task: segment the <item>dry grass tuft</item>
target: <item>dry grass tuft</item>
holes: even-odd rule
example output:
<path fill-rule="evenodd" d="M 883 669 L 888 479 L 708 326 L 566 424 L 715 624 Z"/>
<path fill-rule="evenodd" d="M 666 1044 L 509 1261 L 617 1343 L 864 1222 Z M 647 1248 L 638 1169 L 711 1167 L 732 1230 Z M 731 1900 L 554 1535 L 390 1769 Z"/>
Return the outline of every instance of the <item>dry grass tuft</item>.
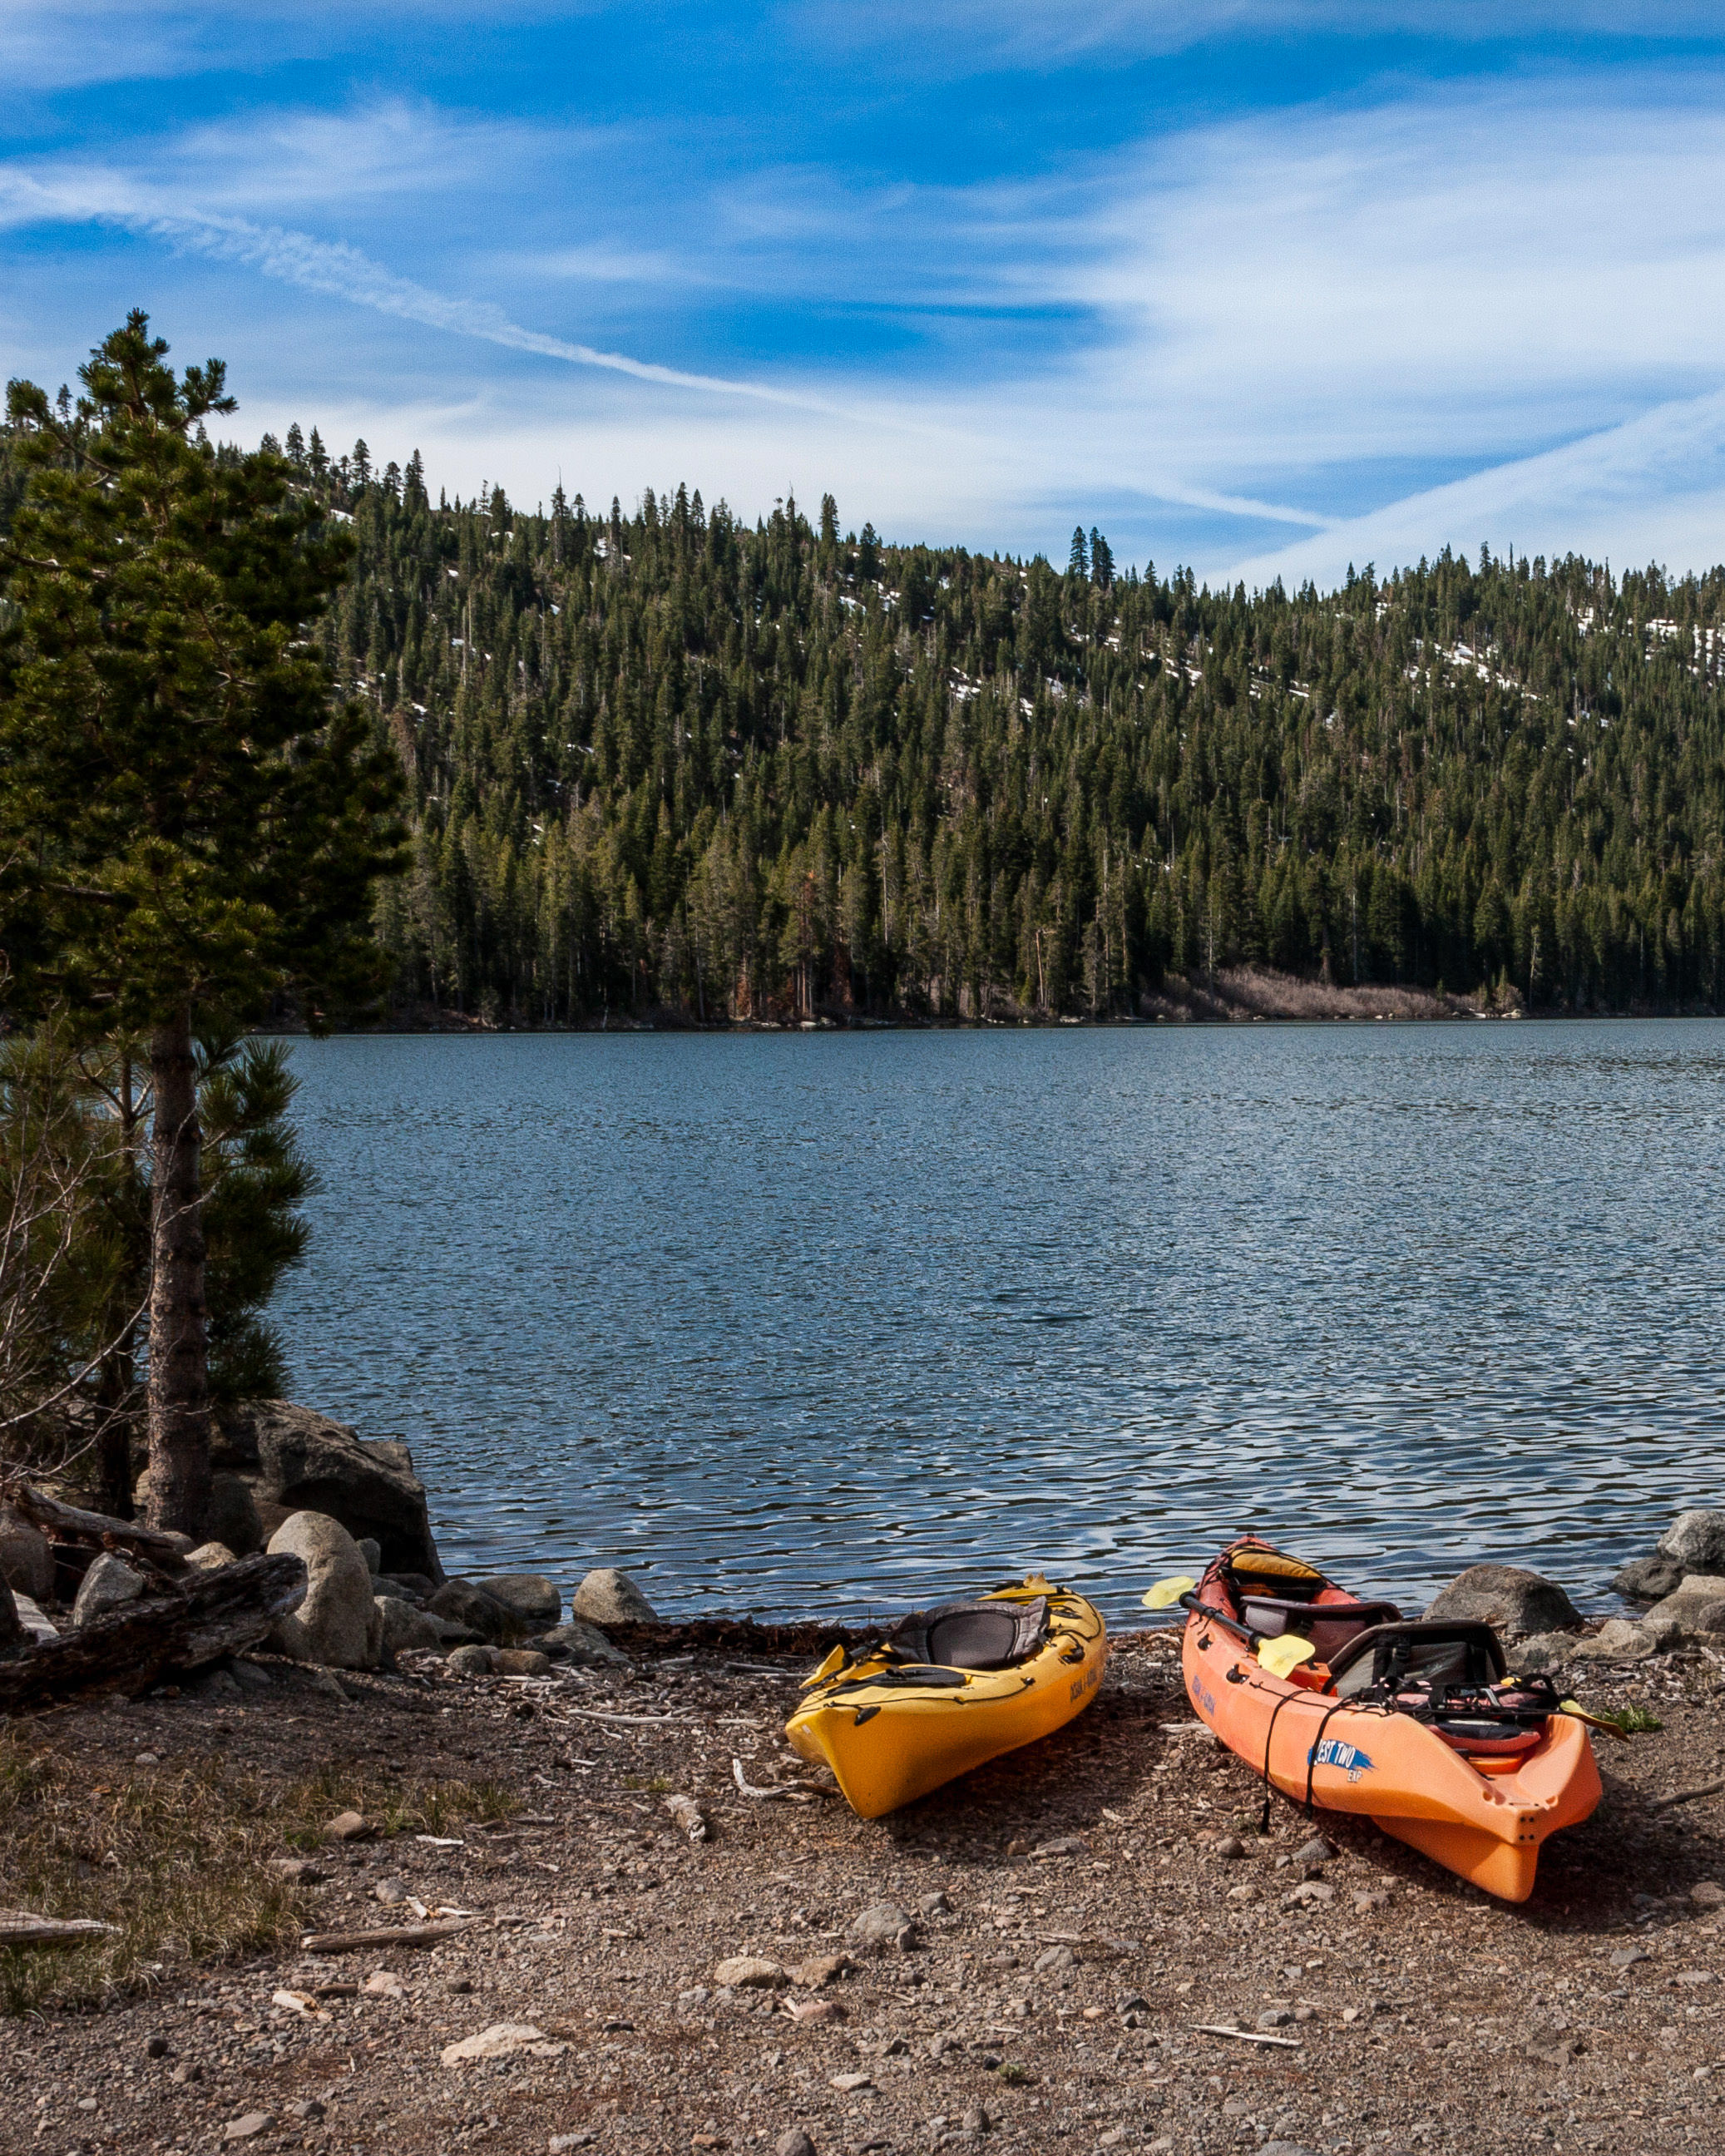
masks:
<path fill-rule="evenodd" d="M 447 1831 L 453 1824 L 507 1816 L 516 1799 L 498 1783 L 395 1781 L 359 1768 L 330 1767 L 286 1784 L 232 1768 L 219 1758 L 182 1768 L 108 1768 L 97 1774 L 72 1758 L 0 1734 L 0 1904 L 55 1917 L 93 1917 L 118 1927 L 113 1936 L 74 1951 L 0 1950 L 0 2012 L 17 2015 L 44 2004 L 94 2004 L 119 1990 L 148 1987 L 175 1968 L 251 1955 L 291 1939 L 304 1922 L 299 1892 L 269 1867 L 269 1858 L 320 1844 L 325 1821 L 341 1810 L 361 1810 L 381 1833 Z"/>

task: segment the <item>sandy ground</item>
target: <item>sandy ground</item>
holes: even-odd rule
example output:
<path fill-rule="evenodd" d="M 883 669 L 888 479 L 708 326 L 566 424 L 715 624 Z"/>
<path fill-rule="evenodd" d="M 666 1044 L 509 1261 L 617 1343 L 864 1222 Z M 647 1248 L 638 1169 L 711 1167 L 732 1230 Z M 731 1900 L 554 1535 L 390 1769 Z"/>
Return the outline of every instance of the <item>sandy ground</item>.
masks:
<path fill-rule="evenodd" d="M 771 2151 L 800 2129 L 817 2153 L 976 2149 L 1340 2152 L 1717 2149 L 1725 2140 L 1725 1938 L 1703 1882 L 1725 1880 L 1725 1797 L 1656 1810 L 1656 1799 L 1725 1774 L 1719 1666 L 1670 1659 L 1588 1683 L 1590 1700 L 1651 1707 L 1666 1727 L 1604 1757 L 1608 1795 L 1594 1820 L 1550 1844 L 1531 1903 L 1497 1906 L 1364 1825 L 1323 1820 L 1337 1849 L 1307 1906 L 1289 1903 L 1313 1825 L 1278 1799 L 1269 1836 L 1230 1858 L 1214 1845 L 1255 1824 L 1261 1792 L 1247 1769 L 1191 1723 L 1168 1633 L 1119 1640 L 1096 1705 L 1066 1730 L 883 1822 L 859 1822 L 837 1797 L 795 1803 L 742 1797 L 732 1760 L 757 1784 L 803 1772 L 783 1747 L 781 1722 L 809 1658 L 662 1642 L 631 1672 L 578 1673 L 552 1686 L 455 1679 L 429 1661 L 413 1675 L 348 1679 L 347 1701 L 276 1684 L 238 1704 L 187 1697 L 58 1710 L 13 1734 L 72 1754 L 93 1774 L 163 1773 L 213 1754 L 284 1777 L 360 1761 L 370 1774 L 503 1777 L 520 1799 L 511 1820 L 440 1847 L 408 1833 L 319 1849 L 300 1894 L 308 1931 L 412 1921 L 398 1892 L 480 1919 L 442 1944 L 167 1970 L 156 1992 L 0 2024 L 0 2150 L 310 2149 L 410 2156 L 449 2150 Z M 444 2048 L 504 2022 L 535 2029 L 543 2053 L 444 2065 Z M 907 1938 L 871 1953 L 849 1935 L 860 1912 L 890 1901 L 914 1922 Z M 763 1990 L 721 1988 L 716 1964 L 743 1953 L 776 1962 L 798 1980 Z M 693 1797 L 711 1831 L 692 1843 L 665 1809 L 667 1793 Z M 1229 2024 L 1282 2040 L 1260 2046 L 1199 2030 Z"/>

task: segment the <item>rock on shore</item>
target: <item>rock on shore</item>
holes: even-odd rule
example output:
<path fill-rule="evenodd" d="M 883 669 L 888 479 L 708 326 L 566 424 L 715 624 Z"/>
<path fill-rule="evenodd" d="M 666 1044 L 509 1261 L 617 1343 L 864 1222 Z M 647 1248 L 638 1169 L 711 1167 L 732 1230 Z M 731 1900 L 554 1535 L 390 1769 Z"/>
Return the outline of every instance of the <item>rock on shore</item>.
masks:
<path fill-rule="evenodd" d="M 274 1637 L 281 1652 L 326 1667 L 357 1670 L 376 1668 L 381 1656 L 383 1620 L 373 1597 L 370 1569 L 353 1538 L 338 1522 L 317 1512 L 304 1511 L 291 1516 L 270 1538 L 270 1553 L 297 1555 L 307 1567 L 308 1584 L 305 1601 L 296 1612 L 279 1620 Z"/>
<path fill-rule="evenodd" d="M 1529 1569 L 1483 1563 L 1467 1568 L 1439 1594 L 1425 1613 L 1426 1620 L 1473 1620 L 1484 1621 L 1512 1639 L 1578 1628 L 1583 1620 L 1563 1588 Z"/>
<path fill-rule="evenodd" d="M 658 1622 L 658 1614 L 628 1573 L 614 1568 L 601 1568 L 588 1572 L 572 1599 L 572 1614 L 600 1626 Z"/>
<path fill-rule="evenodd" d="M 210 1534 L 245 1555 L 244 1507 L 222 1489 L 223 1476 L 235 1476 L 252 1501 L 259 1536 L 275 1532 L 291 1512 L 321 1512 L 340 1522 L 351 1537 L 375 1539 L 383 1572 L 424 1573 L 437 1584 L 444 1577 L 430 1528 L 424 1486 L 415 1474 L 408 1446 L 393 1441 L 362 1440 L 352 1429 L 289 1401 L 270 1399 L 223 1410 L 213 1459 L 222 1519 L 211 1522 Z"/>

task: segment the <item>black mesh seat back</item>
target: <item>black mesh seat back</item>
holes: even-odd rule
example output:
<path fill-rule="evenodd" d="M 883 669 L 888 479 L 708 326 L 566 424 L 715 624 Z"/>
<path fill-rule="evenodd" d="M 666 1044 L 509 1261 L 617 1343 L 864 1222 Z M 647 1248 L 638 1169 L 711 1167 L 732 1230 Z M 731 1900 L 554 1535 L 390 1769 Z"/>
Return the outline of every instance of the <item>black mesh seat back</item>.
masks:
<path fill-rule="evenodd" d="M 1048 1631 L 1048 1603 L 1045 1597 L 1023 1602 L 957 1601 L 906 1616 L 886 1636 L 886 1643 L 915 1661 L 969 1671 L 1001 1670 L 1026 1659 L 1041 1646 Z"/>
<path fill-rule="evenodd" d="M 1394 1604 L 1381 1601 L 1328 1604 L 1250 1594 L 1242 1598 L 1241 1609 L 1245 1622 L 1255 1631 L 1273 1638 L 1290 1630 L 1312 1640 L 1317 1659 L 1330 1664 L 1366 1630 L 1401 1623 L 1401 1613 Z"/>
<path fill-rule="evenodd" d="M 1378 1686 L 1423 1680 L 1440 1684 L 1491 1685 L 1503 1678 L 1507 1667 L 1502 1645 L 1491 1627 L 1480 1621 L 1386 1623 L 1361 1633 L 1330 1661 L 1333 1688 L 1340 1697 L 1353 1697 Z"/>

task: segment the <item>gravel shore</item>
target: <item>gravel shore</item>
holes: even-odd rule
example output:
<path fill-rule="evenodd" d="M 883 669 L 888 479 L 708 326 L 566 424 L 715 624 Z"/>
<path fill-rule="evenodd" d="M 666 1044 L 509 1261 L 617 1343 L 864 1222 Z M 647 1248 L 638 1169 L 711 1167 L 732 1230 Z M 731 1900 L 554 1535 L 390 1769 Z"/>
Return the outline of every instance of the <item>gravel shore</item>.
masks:
<path fill-rule="evenodd" d="M 70 1707 L 12 1727 L 13 1743 L 70 1757 L 103 1786 L 224 1759 L 254 1775 L 505 1782 L 507 1819 L 391 1834 L 387 1802 L 370 1805 L 370 1837 L 276 1852 L 307 1869 L 294 1892 L 307 1934 L 414 1923 L 417 1907 L 474 1919 L 432 1947 L 278 1952 L 239 1966 L 166 1962 L 148 1989 L 9 2021 L 0 2061 L 0 2150 L 439 2152 L 864 2152 L 1235 2151 L 1656 2151 L 1719 2145 L 1725 2035 L 1725 1795 L 1660 1808 L 1659 1799 L 1725 1777 L 1720 1666 L 1702 1654 L 1589 1676 L 1589 1702 L 1651 1709 L 1664 1730 L 1603 1749 L 1607 1798 L 1594 1820 L 1549 1844 L 1532 1902 L 1502 1907 L 1369 1828 L 1276 1803 L 1260 1839 L 1260 1785 L 1191 1719 L 1170 1631 L 1120 1639 L 1096 1703 L 1068 1729 L 883 1822 L 860 1822 L 835 1795 L 759 1799 L 739 1789 L 808 1777 L 783 1745 L 782 1723 L 813 1658 L 776 1634 L 734 1628 L 728 1645 L 660 1627 L 634 1641 L 634 1669 L 461 1682 L 434 1660 L 315 1690 L 278 1663 L 267 1688 Z M 692 1799 L 709 1836 L 691 1840 L 669 1798 Z M 0 1902 L 16 1854 L 0 1843 Z M 1320 1829 L 1335 1853 L 1300 1856 Z"/>

